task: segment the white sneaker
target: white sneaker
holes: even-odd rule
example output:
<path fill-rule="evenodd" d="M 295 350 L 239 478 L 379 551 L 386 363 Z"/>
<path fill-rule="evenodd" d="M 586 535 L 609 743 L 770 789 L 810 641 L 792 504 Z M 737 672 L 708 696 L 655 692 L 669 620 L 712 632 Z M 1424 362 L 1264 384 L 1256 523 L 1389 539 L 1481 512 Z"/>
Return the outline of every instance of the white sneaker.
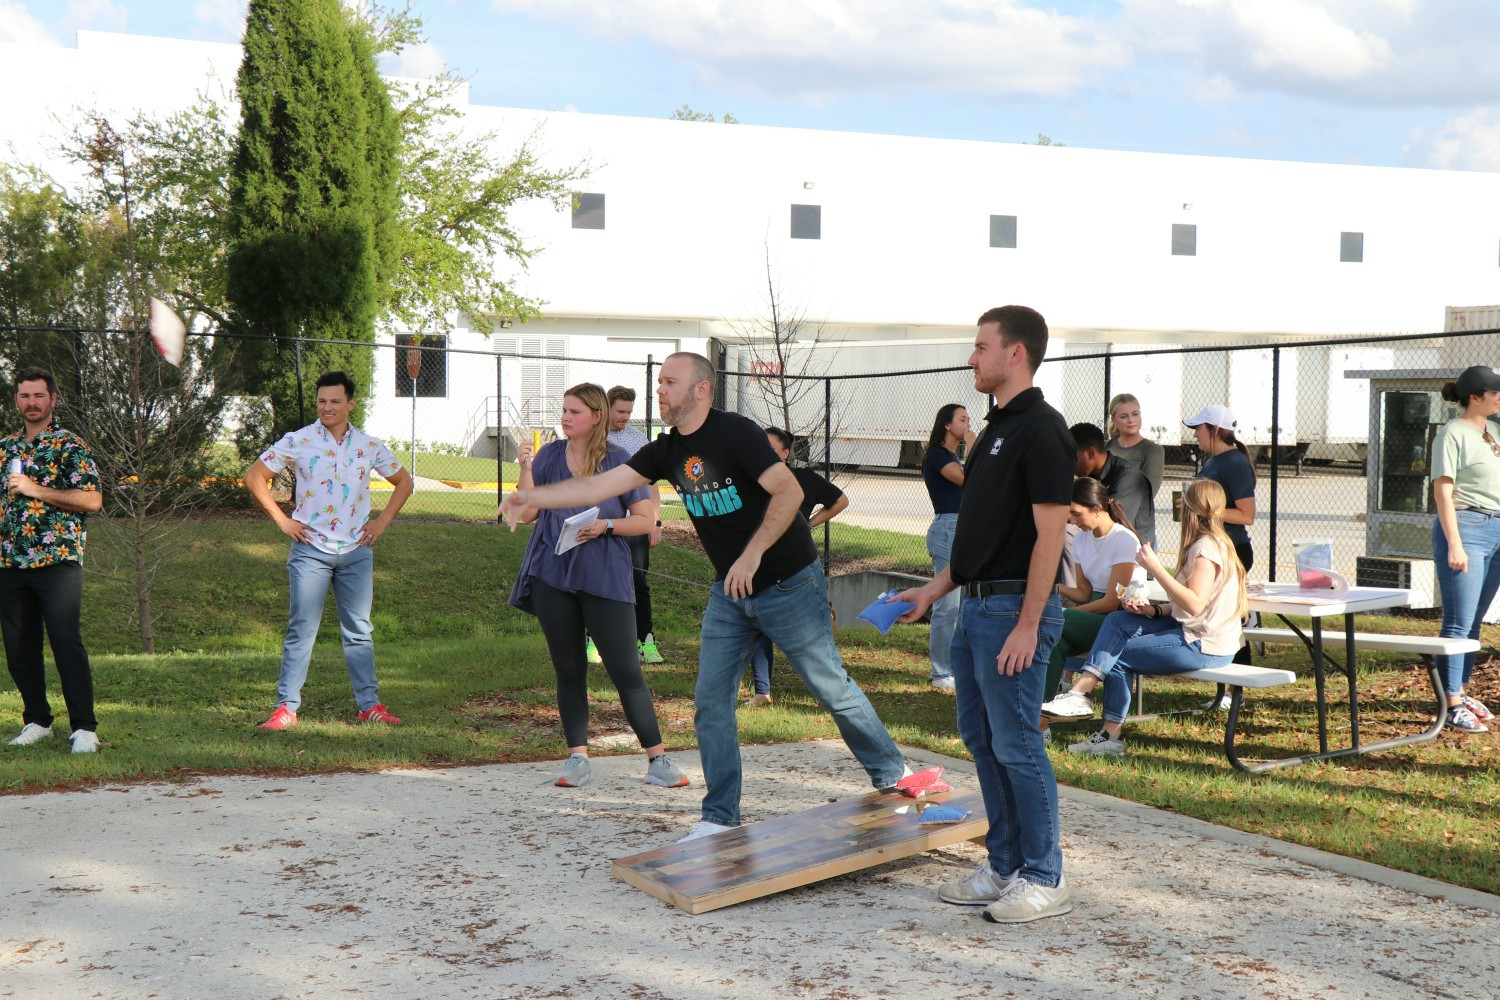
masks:
<path fill-rule="evenodd" d="M 955 679 L 951 676 L 934 678 L 930 682 L 932 688 L 939 690 L 951 692 L 955 690 L 956 684 Z"/>
<path fill-rule="evenodd" d="M 1232 694 L 1226 690 L 1223 695 L 1213 698 L 1207 700 L 1201 704 L 1201 710 L 1209 712 L 1228 711 L 1232 704 Z"/>
<path fill-rule="evenodd" d="M 1042 714 L 1049 718 L 1067 719 L 1072 718 L 1091 718 L 1094 714 L 1094 709 L 1088 697 L 1081 692 L 1071 690 L 1041 705 Z"/>
<path fill-rule="evenodd" d="M 1004 878 L 995 873 L 987 859 L 978 865 L 972 873 L 963 879 L 940 886 L 936 894 L 942 901 L 958 905 L 988 905 L 995 902 L 1003 896 L 1018 876 L 1017 871 Z"/>
<path fill-rule="evenodd" d="M 984 910 L 985 920 L 997 923 L 1024 923 L 1047 917 L 1065 914 L 1072 910 L 1071 895 L 1064 878 L 1060 877 L 1057 887 L 1049 888 L 1018 878 L 1008 885 L 1003 895 Z"/>
<path fill-rule="evenodd" d="M 1105 731 L 1101 730 L 1090 736 L 1088 740 L 1080 743 L 1072 744 L 1068 747 L 1069 752 L 1074 753 L 1108 756 L 1123 756 L 1125 752 L 1125 744 L 1122 738 L 1111 738 Z"/>
<path fill-rule="evenodd" d="M 71 752 L 76 754 L 97 752 L 100 744 L 96 732 L 84 730 L 74 730 L 70 737 L 72 748 Z"/>
<path fill-rule="evenodd" d="M 736 829 L 736 827 L 719 824 L 704 820 L 700 820 L 687 835 L 679 839 L 676 843 L 685 843 L 731 830 Z"/>
<path fill-rule="evenodd" d="M 8 743 L 12 746 L 25 746 L 33 744 L 45 739 L 53 737 L 53 731 L 51 726 L 44 727 L 31 723 L 26 723 L 18 736 Z"/>

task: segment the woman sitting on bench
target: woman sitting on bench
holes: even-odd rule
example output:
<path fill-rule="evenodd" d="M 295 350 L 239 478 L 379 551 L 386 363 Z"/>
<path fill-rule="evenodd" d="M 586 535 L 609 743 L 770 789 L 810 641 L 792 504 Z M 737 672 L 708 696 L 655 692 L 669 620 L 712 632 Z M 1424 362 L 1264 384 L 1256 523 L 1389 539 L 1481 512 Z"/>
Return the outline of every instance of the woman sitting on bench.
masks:
<path fill-rule="evenodd" d="M 1226 500 L 1223 488 L 1213 480 L 1196 480 L 1184 489 L 1179 571 L 1170 577 L 1149 544 L 1141 546 L 1136 561 L 1156 577 L 1171 600 L 1163 605 L 1132 601 L 1106 617 L 1073 689 L 1042 706 L 1043 713 L 1053 719 L 1087 718 L 1094 714 L 1086 694 L 1105 681 L 1103 729 L 1084 742 L 1069 746 L 1071 752 L 1121 756 L 1125 750 L 1120 730 L 1130 704 L 1130 682 L 1123 672 L 1151 675 L 1170 675 L 1229 664 L 1242 643 L 1241 629 L 1248 607 L 1244 570 L 1222 525 Z"/>

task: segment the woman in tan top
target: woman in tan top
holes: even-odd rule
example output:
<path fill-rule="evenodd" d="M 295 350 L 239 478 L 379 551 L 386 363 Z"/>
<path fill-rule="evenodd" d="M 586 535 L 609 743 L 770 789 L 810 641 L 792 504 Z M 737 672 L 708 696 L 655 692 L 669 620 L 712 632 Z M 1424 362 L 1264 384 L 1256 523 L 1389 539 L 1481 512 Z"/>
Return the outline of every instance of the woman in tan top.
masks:
<path fill-rule="evenodd" d="M 1130 704 L 1130 679 L 1123 672 L 1164 676 L 1230 663 L 1241 644 L 1241 626 L 1248 608 L 1244 570 L 1222 525 L 1226 499 L 1222 486 L 1211 480 L 1196 480 L 1184 489 L 1180 565 L 1176 576 L 1169 576 L 1149 544 L 1141 546 L 1136 560 L 1159 581 L 1171 600 L 1167 603 L 1125 602 L 1123 609 L 1107 615 L 1073 689 L 1042 706 L 1043 714 L 1054 719 L 1084 718 L 1094 715 L 1087 694 L 1105 680 L 1103 729 L 1084 742 L 1068 747 L 1073 752 L 1113 755 L 1125 753 L 1120 731 Z"/>

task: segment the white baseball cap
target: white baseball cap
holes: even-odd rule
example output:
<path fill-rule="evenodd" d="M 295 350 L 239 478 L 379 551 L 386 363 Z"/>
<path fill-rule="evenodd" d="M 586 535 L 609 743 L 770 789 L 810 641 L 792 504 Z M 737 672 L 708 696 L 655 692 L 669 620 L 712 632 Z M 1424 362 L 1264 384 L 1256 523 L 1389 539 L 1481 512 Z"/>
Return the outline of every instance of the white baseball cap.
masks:
<path fill-rule="evenodd" d="M 1185 426 L 1194 427 L 1205 424 L 1223 428 L 1234 428 L 1237 424 L 1234 416 L 1227 406 L 1216 404 L 1212 404 L 1202 408 L 1196 415 L 1183 421 Z"/>

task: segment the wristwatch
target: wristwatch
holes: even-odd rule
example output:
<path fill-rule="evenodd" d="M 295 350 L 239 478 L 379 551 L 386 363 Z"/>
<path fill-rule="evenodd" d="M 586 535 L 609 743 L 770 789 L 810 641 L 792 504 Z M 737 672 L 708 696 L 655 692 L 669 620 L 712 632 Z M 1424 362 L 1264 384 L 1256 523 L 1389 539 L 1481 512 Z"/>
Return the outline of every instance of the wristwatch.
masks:
<path fill-rule="evenodd" d="M 614 534 L 614 523 L 612 519 L 607 519 L 605 522 L 604 536 L 610 536 Z"/>

